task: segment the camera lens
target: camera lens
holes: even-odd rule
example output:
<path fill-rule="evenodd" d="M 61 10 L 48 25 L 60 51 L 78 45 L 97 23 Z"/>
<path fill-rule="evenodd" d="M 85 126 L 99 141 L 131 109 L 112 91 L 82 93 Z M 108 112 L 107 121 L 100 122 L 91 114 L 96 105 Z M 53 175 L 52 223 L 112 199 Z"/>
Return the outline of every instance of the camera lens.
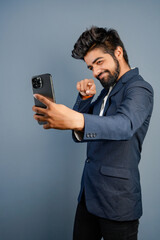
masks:
<path fill-rule="evenodd" d="M 36 83 L 36 78 L 35 78 L 33 79 L 32 80 L 33 84 Z"/>
<path fill-rule="evenodd" d="M 39 77 L 35 78 L 33 78 L 32 81 L 33 88 L 38 89 L 36 88 L 41 88 L 42 86 L 42 79 Z"/>

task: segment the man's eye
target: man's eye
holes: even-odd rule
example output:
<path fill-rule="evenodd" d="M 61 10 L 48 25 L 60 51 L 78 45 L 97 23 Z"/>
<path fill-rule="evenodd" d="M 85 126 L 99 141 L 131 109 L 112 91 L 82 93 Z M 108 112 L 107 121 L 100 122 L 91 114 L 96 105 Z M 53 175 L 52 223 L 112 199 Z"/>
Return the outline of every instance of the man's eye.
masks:
<path fill-rule="evenodd" d="M 97 63 L 98 65 L 102 64 L 102 61 L 97 61 Z"/>

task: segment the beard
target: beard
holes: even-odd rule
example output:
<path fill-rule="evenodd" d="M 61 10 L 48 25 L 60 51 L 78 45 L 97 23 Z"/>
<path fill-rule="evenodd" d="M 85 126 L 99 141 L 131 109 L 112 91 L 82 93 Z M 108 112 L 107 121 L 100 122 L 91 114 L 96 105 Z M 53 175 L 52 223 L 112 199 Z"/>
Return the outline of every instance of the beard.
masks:
<path fill-rule="evenodd" d="M 112 86 L 117 82 L 119 75 L 120 72 L 120 68 L 118 60 L 115 58 L 113 58 L 116 65 L 115 69 L 113 73 L 110 72 L 112 71 L 106 70 L 100 73 L 97 77 L 97 78 L 100 82 L 102 86 L 106 89 L 107 89 Z M 108 73 L 108 76 L 103 78 L 99 78 L 101 74 L 103 74 L 104 73 Z"/>

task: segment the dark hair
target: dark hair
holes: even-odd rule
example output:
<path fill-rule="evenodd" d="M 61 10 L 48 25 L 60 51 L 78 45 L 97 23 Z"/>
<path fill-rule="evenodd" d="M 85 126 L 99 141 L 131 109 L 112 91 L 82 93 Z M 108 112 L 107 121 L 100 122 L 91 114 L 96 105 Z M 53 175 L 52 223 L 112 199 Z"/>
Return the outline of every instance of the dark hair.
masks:
<path fill-rule="evenodd" d="M 101 48 L 104 49 L 105 52 L 108 53 L 114 57 L 115 57 L 114 54 L 115 49 L 119 46 L 122 47 L 123 51 L 123 56 L 127 64 L 129 65 L 129 62 L 127 53 L 117 31 L 113 29 L 101 28 L 93 26 L 90 28 L 83 32 L 75 44 L 72 53 L 72 57 L 78 59 L 84 59 L 85 56 L 89 50 L 97 48 Z"/>

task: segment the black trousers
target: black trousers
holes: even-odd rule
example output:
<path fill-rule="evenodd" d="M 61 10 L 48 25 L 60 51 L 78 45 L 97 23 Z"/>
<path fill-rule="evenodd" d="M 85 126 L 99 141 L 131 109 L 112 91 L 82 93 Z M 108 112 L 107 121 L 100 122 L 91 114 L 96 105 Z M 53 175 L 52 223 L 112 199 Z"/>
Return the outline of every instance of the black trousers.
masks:
<path fill-rule="evenodd" d="M 121 222 L 117 221 L 109 220 L 102 218 L 96 216 L 88 212 L 86 206 L 85 202 L 84 193 L 81 200 L 77 207 L 75 218 L 73 234 L 73 240 L 101 240 L 103 236 L 103 240 L 137 240 L 138 230 L 139 220 L 129 221 L 125 221 Z"/>

